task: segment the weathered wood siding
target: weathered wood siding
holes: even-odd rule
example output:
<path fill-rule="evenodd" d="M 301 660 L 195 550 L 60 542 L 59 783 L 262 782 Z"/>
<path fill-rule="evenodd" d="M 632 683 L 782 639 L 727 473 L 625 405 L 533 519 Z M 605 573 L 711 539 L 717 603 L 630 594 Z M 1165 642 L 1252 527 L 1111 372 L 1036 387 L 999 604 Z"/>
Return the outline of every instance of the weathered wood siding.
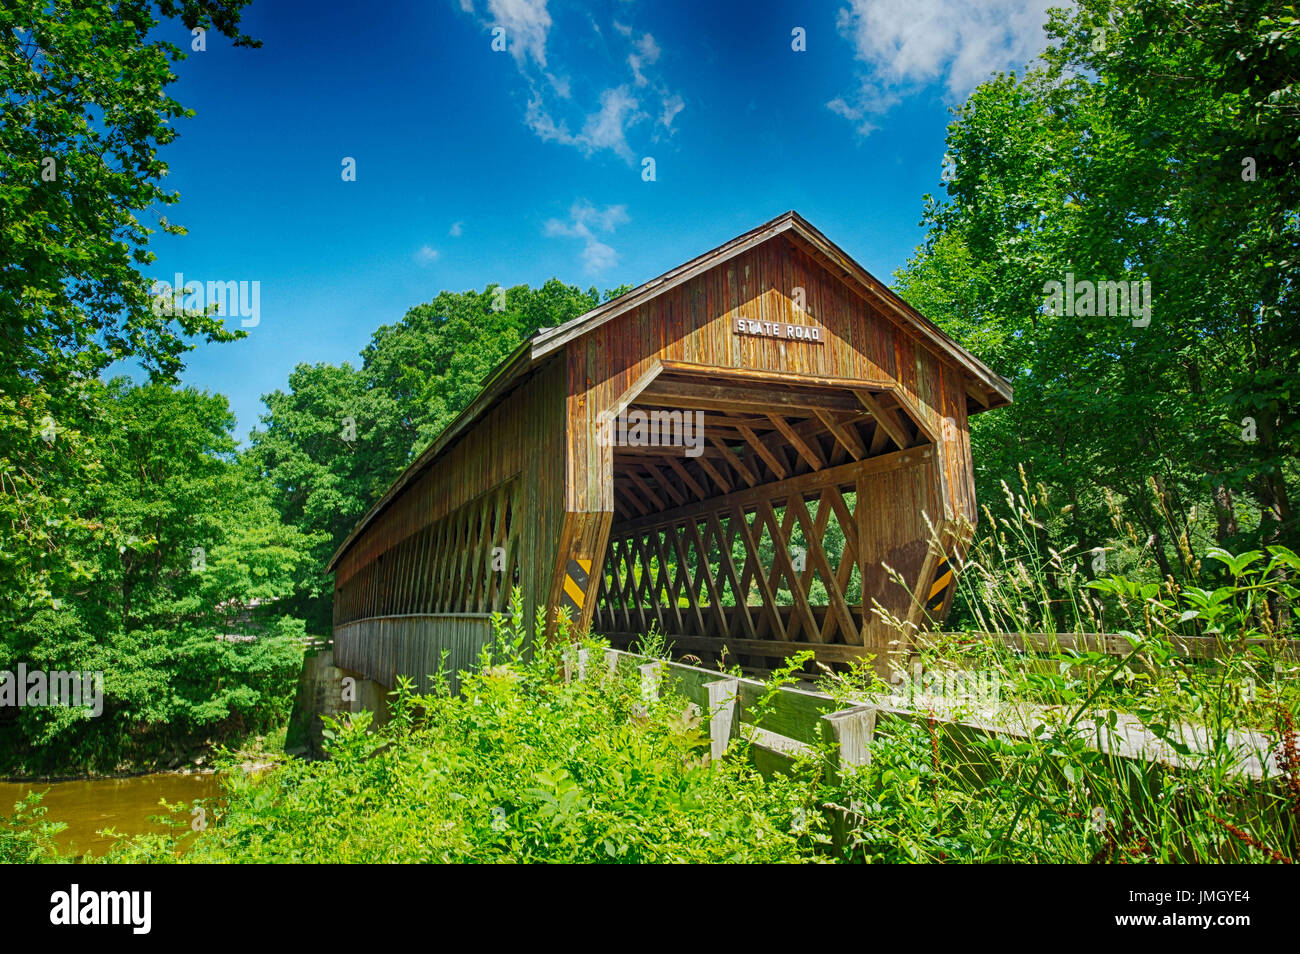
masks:
<path fill-rule="evenodd" d="M 894 387 L 938 445 L 936 463 L 944 512 L 930 515 L 935 520 L 963 515 L 974 523 L 977 518 L 962 371 L 790 239 L 780 235 L 576 339 L 566 346 L 568 373 L 567 417 L 569 422 L 567 509 L 576 512 L 613 511 L 612 452 L 595 441 L 597 419 L 658 360 L 667 359 L 698 365 L 860 380 Z M 816 323 L 826 330 L 825 343 L 819 344 L 735 334 L 735 320 L 740 317 L 758 321 Z M 804 288 L 805 313 L 795 309 L 794 288 Z"/>
<path fill-rule="evenodd" d="M 387 687 L 393 687 L 399 674 L 415 680 L 417 692 L 428 693 L 433 687 L 432 678 L 442 665 L 452 692 L 459 692 L 459 671 L 474 669 L 483 646 L 488 644 L 492 635 L 490 617 L 479 614 L 444 614 L 363 619 L 335 626 L 334 634 L 334 663 L 340 668 L 361 673 Z"/>
<path fill-rule="evenodd" d="M 513 585 L 521 588 L 529 619 L 550 588 L 563 519 L 565 374 L 561 361 L 552 361 L 542 365 L 411 483 L 353 544 L 336 567 L 334 612 L 335 628 L 358 620 L 411 614 L 486 613 L 507 607 Z"/>
<path fill-rule="evenodd" d="M 1010 401 L 1009 386 L 905 305 L 802 220 L 790 213 L 573 322 L 539 334 L 510 360 L 481 397 L 483 411 L 467 415 L 383 503 L 337 557 L 335 599 L 336 647 L 380 681 L 405 671 L 416 677 L 451 642 L 469 652 L 474 640 L 459 620 L 505 609 L 513 586 L 520 587 L 528 620 L 544 605 L 551 625 L 560 606 L 571 610 L 577 622 L 625 641 L 654 623 L 701 653 L 719 649 L 724 641 L 756 667 L 809 645 L 827 662 L 896 652 L 895 635 L 871 615 L 872 601 L 913 624 L 941 618 L 952 598 L 952 561 L 966 543 L 957 525 L 977 521 L 967 409 Z M 615 448 L 597 437 L 602 417 L 628 406 L 694 410 L 705 416 L 708 445 L 687 456 L 639 446 Z M 739 320 L 819 327 L 821 342 L 736 333 Z M 807 565 L 792 561 L 791 547 L 806 551 Z"/>

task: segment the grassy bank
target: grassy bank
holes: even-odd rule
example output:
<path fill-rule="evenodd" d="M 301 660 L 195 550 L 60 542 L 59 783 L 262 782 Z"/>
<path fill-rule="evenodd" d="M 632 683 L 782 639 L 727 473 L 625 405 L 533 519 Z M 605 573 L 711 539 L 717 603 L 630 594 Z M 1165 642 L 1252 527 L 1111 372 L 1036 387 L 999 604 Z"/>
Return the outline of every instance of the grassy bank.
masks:
<path fill-rule="evenodd" d="M 104 860 L 184 862 L 829 862 L 1262 862 L 1295 860 L 1300 772 L 1290 699 L 1262 685 L 1253 704 L 1277 717 L 1271 739 L 1284 770 L 1262 785 L 1232 772 L 1229 748 L 1213 743 L 1187 755 L 1178 771 L 1109 758 L 1088 744 L 1082 718 L 1103 719 L 1121 701 L 1149 727 L 1219 719 L 1222 675 L 1190 674 L 1157 710 L 1149 693 L 1116 691 L 1104 707 L 1086 686 L 1127 685 L 1140 656 L 1161 651 L 1159 634 L 1146 633 L 1129 658 L 1107 658 L 1107 673 L 1076 656 L 1056 660 L 1081 683 L 1036 736 L 970 738 L 939 719 L 887 723 L 872 742 L 872 764 L 842 775 L 832 774 L 829 750 L 816 750 L 785 773 L 764 776 L 752 769 L 745 741 L 737 739 L 723 760 L 710 765 L 707 725 L 672 691 L 647 707 L 635 672 L 566 683 L 558 649 L 527 652 L 531 637 L 520 619 L 501 623 L 495 645 L 459 695 L 396 693 L 393 721 L 373 731 L 365 712 L 330 726 L 331 759 L 316 764 L 289 760 L 260 776 L 231 775 L 224 806 L 211 806 L 205 831 L 193 832 L 191 806 L 177 806 L 175 833 L 124 839 Z M 8 860 L 58 860 L 36 806 L 5 823 L 0 849 Z M 1045 685 L 1024 659 L 988 657 L 1006 681 L 998 705 L 1015 705 L 1023 692 L 1041 697 Z M 884 689 L 864 673 L 828 678 L 823 687 L 847 701 Z M 845 838 L 832 840 L 831 820 L 847 819 Z"/>

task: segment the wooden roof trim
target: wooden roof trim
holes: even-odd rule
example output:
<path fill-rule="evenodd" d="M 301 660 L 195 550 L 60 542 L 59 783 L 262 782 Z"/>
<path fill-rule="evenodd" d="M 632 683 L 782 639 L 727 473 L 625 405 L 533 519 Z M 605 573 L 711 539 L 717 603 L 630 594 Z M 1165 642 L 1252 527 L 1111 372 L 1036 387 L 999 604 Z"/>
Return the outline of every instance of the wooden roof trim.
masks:
<path fill-rule="evenodd" d="M 955 362 L 1001 401 L 990 401 L 988 406 L 999 406 L 1012 402 L 1012 387 L 1009 381 L 991 369 L 877 279 L 795 211 L 792 210 L 604 304 L 557 327 L 536 334 L 533 339 L 533 359 L 538 360 L 572 340 L 637 307 L 665 292 L 778 235 L 790 232 L 802 240 L 802 245 L 839 271 L 841 279 L 871 293 L 891 313 L 886 315 L 905 327 L 912 327 L 951 360 Z"/>
<path fill-rule="evenodd" d="M 538 360 L 575 338 L 583 335 L 618 316 L 636 308 L 663 293 L 707 271 L 718 264 L 765 242 L 790 228 L 796 212 L 790 211 L 633 289 L 626 293 L 559 326 L 538 332 L 533 338 L 533 359 Z"/>
<path fill-rule="evenodd" d="M 868 272 L 841 249 L 795 212 L 789 212 L 792 219 L 792 231 L 812 250 L 840 270 L 842 278 L 854 280 L 849 282 L 869 291 L 893 312 L 890 317 L 916 329 L 932 344 L 967 371 L 994 394 L 1002 398 L 1001 402 L 989 402 L 994 406 L 1011 403 L 1013 390 L 1010 381 L 996 372 L 950 337 L 941 329 Z"/>
<path fill-rule="evenodd" d="M 380 513 L 489 407 L 513 386 L 520 376 L 531 367 L 530 354 L 530 342 L 526 340 L 513 352 L 485 379 L 478 395 L 401 474 L 382 497 L 370 508 L 336 550 L 327 565 L 327 572 L 333 572 L 341 558 Z"/>

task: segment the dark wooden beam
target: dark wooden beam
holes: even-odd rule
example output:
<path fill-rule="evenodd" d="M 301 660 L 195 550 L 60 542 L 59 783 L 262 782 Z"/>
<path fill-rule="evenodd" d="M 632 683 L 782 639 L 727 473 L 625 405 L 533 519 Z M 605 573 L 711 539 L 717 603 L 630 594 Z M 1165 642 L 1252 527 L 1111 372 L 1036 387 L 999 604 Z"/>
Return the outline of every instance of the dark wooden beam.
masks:
<path fill-rule="evenodd" d="M 819 409 L 815 412 L 819 419 L 824 423 L 831 434 L 849 453 L 855 459 L 861 459 L 867 456 L 867 450 L 852 424 L 845 425 L 838 421 L 831 412 Z"/>
<path fill-rule="evenodd" d="M 642 403 L 660 402 L 672 407 L 708 410 L 712 409 L 753 414 L 756 408 L 765 409 L 774 407 L 812 410 L 819 407 L 847 411 L 856 409 L 857 405 L 847 394 L 839 390 L 819 391 L 814 389 L 784 390 L 768 387 L 758 388 L 678 382 L 661 378 L 656 380 L 642 392 L 640 399 Z"/>
<path fill-rule="evenodd" d="M 707 499 L 711 495 L 695 480 L 681 463 L 674 457 L 667 457 L 661 459 L 670 466 L 688 488 L 700 499 Z"/>
<path fill-rule="evenodd" d="M 859 389 L 853 392 L 864 407 L 868 409 L 876 419 L 879 425 L 883 427 L 888 435 L 900 449 L 906 449 L 911 443 L 905 430 L 893 411 L 884 407 L 876 397 L 867 391 Z"/>
<path fill-rule="evenodd" d="M 724 458 L 750 487 L 756 486 L 760 482 L 758 476 L 725 444 L 716 438 L 710 436 L 709 440 L 720 450 Z"/>
<path fill-rule="evenodd" d="M 687 498 L 671 483 L 663 472 L 658 469 L 651 460 L 642 461 L 644 467 L 655 480 L 661 489 L 667 493 L 678 506 L 687 503 Z"/>
<path fill-rule="evenodd" d="M 707 456 L 702 455 L 697 458 L 697 462 L 701 468 L 708 474 L 724 493 L 731 491 L 731 483 L 709 460 Z"/>
<path fill-rule="evenodd" d="M 657 511 L 663 511 L 666 505 L 654 492 L 641 476 L 633 470 L 628 470 L 624 472 L 628 478 L 632 480 L 654 507 Z"/>
<path fill-rule="evenodd" d="M 751 510 L 760 500 L 769 500 L 776 506 L 792 495 L 804 495 L 827 486 L 851 486 L 861 476 L 886 472 L 919 463 L 932 458 L 933 448 L 926 446 L 886 454 L 739 490 L 726 495 L 711 498 L 618 524 L 617 533 L 622 537 L 638 530 L 664 526 L 685 519 L 698 517 L 710 512 L 726 512 L 737 506 Z"/>
<path fill-rule="evenodd" d="M 760 441 L 753 431 L 745 427 L 738 427 L 737 429 L 745 440 L 768 465 L 779 478 L 785 478 L 787 474 L 787 469 L 771 450 Z"/>
<path fill-rule="evenodd" d="M 769 413 L 768 417 L 779 431 L 814 470 L 821 470 L 825 465 L 825 461 L 820 453 L 815 448 L 811 439 L 806 440 L 792 428 L 780 415 Z"/>
<path fill-rule="evenodd" d="M 812 650 L 817 660 L 828 663 L 846 663 L 864 658 L 871 652 L 861 647 L 833 644 L 819 644 L 777 640 L 705 637 L 672 635 L 668 637 L 668 642 L 673 649 L 690 652 L 719 653 L 724 645 L 731 653 L 786 659 L 801 651 Z M 628 645 L 641 637 L 635 633 L 606 632 L 602 634 L 618 644 Z"/>

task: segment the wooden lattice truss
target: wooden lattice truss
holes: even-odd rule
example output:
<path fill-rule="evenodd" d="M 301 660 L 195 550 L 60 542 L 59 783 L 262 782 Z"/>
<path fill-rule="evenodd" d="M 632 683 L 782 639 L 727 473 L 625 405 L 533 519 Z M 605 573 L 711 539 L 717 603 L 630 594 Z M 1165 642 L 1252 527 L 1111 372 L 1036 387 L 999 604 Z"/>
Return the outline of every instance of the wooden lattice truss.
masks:
<path fill-rule="evenodd" d="M 654 627 L 669 635 L 680 652 L 718 656 L 723 645 L 744 664 L 758 667 L 808 647 L 824 662 L 844 662 L 869 650 L 879 654 L 886 637 L 870 603 L 877 599 L 914 624 L 945 611 L 951 593 L 948 546 L 930 546 L 910 526 L 890 549 L 891 507 L 915 523 L 915 515 L 902 512 L 918 498 L 906 497 L 918 471 L 934 467 L 932 440 L 892 390 L 768 386 L 760 389 L 673 379 L 661 376 L 639 394 L 630 409 L 702 411 L 706 441 L 696 457 L 676 446 L 619 446 L 614 453 L 615 511 L 592 619 L 592 629 L 625 644 Z M 895 584 L 881 560 L 886 554 L 909 585 Z"/>
<path fill-rule="evenodd" d="M 515 478 L 488 490 L 443 518 L 410 535 L 352 577 L 336 596 L 339 617 L 346 620 L 401 615 L 445 613 L 485 613 L 507 609 L 512 587 L 519 580 L 520 484 Z"/>

